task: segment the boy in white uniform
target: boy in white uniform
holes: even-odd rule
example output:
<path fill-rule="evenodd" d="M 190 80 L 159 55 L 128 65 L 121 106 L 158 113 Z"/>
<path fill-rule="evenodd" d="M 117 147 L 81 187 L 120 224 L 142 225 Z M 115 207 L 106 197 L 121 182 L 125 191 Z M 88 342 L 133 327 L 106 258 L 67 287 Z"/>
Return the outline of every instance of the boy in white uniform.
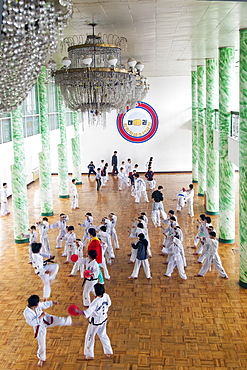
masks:
<path fill-rule="evenodd" d="M 78 260 L 75 262 L 71 272 L 68 276 L 75 276 L 77 271 L 78 271 L 79 269 L 81 278 L 83 278 L 84 269 L 83 258 L 83 248 L 84 248 L 82 243 L 80 239 L 76 239 L 75 243 L 76 245 L 76 253 L 78 256 Z"/>
<path fill-rule="evenodd" d="M 114 249 L 113 251 L 110 235 L 106 230 L 106 226 L 105 225 L 101 225 L 99 228 L 98 237 L 100 239 L 106 244 L 106 249 L 105 254 L 106 260 L 108 264 L 111 264 L 111 259 L 114 258 L 115 258 Z"/>
<path fill-rule="evenodd" d="M 7 183 L 3 183 L 3 187 L 1 193 L 1 216 L 5 216 L 11 213 L 8 210 L 7 192 Z"/>
<path fill-rule="evenodd" d="M 203 277 L 210 269 L 212 262 L 220 275 L 220 276 L 226 279 L 228 279 L 228 277 L 222 265 L 218 252 L 218 242 L 216 239 L 216 233 L 213 231 L 209 233 L 209 238 L 206 239 L 205 246 L 205 253 L 206 257 L 204 262 L 203 265 L 198 273 L 195 277 Z"/>
<path fill-rule="evenodd" d="M 135 182 L 135 202 L 137 203 L 141 202 L 140 201 L 141 196 L 143 196 L 146 202 L 149 202 L 146 191 L 146 185 L 144 181 L 144 180 L 139 177 L 139 174 L 135 173 L 137 174 L 134 174 Z"/>
<path fill-rule="evenodd" d="M 79 209 L 78 204 L 78 192 L 76 186 L 76 180 L 74 179 L 72 179 L 72 210 Z"/>
<path fill-rule="evenodd" d="M 56 263 L 48 264 L 44 264 L 43 257 L 46 258 L 53 258 L 55 257 L 50 254 L 41 253 L 42 244 L 40 243 L 32 243 L 31 247 L 32 249 L 32 264 L 35 269 L 35 273 L 40 277 L 44 285 L 43 290 L 43 297 L 45 301 L 46 299 L 50 297 L 51 291 L 50 282 L 56 278 L 57 273 L 59 269 L 59 265 Z"/>
<path fill-rule="evenodd" d="M 65 237 L 66 231 L 66 223 L 68 220 L 69 219 L 68 216 L 62 213 L 60 215 L 60 219 L 56 222 L 48 227 L 51 229 L 53 229 L 57 228 L 60 230 L 56 240 L 56 248 L 62 248 L 62 242 L 64 235 Z"/>
<path fill-rule="evenodd" d="M 184 208 L 186 197 L 186 189 L 184 188 L 182 188 L 177 195 L 177 211 L 179 212 Z"/>
<path fill-rule="evenodd" d="M 43 363 L 46 359 L 46 327 L 63 326 L 68 326 L 72 325 L 72 320 L 70 316 L 66 317 L 57 317 L 43 312 L 42 309 L 47 309 L 53 305 L 57 305 L 59 303 L 56 301 L 52 301 L 40 302 L 39 296 L 35 295 L 31 295 L 28 299 L 28 304 L 23 313 L 26 321 L 29 325 L 33 327 L 35 335 L 35 337 L 38 341 L 38 349 L 37 356 L 39 359 L 38 363 L 38 367 L 42 367 Z"/>
<path fill-rule="evenodd" d="M 111 223 L 110 235 L 113 239 L 114 243 L 116 249 L 119 249 L 119 244 L 116 231 L 115 226 L 116 228 L 117 216 L 113 214 L 115 213 L 110 213 L 108 216 Z"/>
<path fill-rule="evenodd" d="M 98 282 L 99 270 L 99 266 L 96 260 L 95 261 L 96 255 L 96 251 L 92 249 L 88 251 L 88 257 L 83 259 L 83 264 L 86 265 L 86 270 L 90 270 L 91 272 L 91 277 L 89 278 L 84 278 L 84 284 L 83 282 L 84 287 L 83 294 L 83 302 L 84 306 L 88 307 L 90 304 L 90 292 L 94 292 L 94 285 Z"/>
<path fill-rule="evenodd" d="M 84 246 L 85 248 L 87 239 L 90 239 L 88 231 L 90 228 L 94 227 L 93 224 L 93 220 L 92 213 L 88 212 L 85 215 L 85 219 L 84 223 L 80 224 L 80 223 L 77 224 L 81 227 L 85 227 L 84 234 L 82 241 L 83 246 Z"/>
<path fill-rule="evenodd" d="M 193 184 L 191 184 L 190 183 L 189 188 L 186 192 L 186 198 L 185 202 L 186 201 L 188 205 L 188 214 L 191 216 L 189 217 L 194 217 L 193 203 L 194 197 L 194 193 Z"/>
<path fill-rule="evenodd" d="M 127 187 L 129 186 L 128 181 L 128 179 L 125 172 L 124 173 L 124 168 L 122 167 L 120 167 L 120 172 L 118 173 L 119 185 L 119 190 L 122 190 L 122 186 L 124 183 Z"/>
<path fill-rule="evenodd" d="M 70 262 L 71 261 L 70 256 L 71 258 L 71 255 L 76 253 L 76 242 L 75 244 L 76 239 L 76 235 L 74 231 L 74 227 L 73 226 L 69 226 L 68 229 L 68 231 L 64 238 L 64 239 L 66 242 L 66 247 L 64 253 L 66 255 L 67 259 L 64 263 L 66 264 Z"/>
<path fill-rule="evenodd" d="M 42 252 L 46 253 L 50 253 L 50 246 L 48 236 L 49 226 L 48 219 L 47 217 L 43 217 L 42 221 L 38 222 L 37 223 L 37 224 L 39 228 L 40 237 L 40 241 L 42 244 Z"/>
<path fill-rule="evenodd" d="M 38 233 L 36 231 L 36 227 L 37 226 L 33 225 L 27 230 L 31 232 L 30 233 L 26 235 L 27 234 L 22 233 L 22 236 L 26 238 L 29 238 L 29 244 L 28 248 L 29 254 L 29 259 L 30 257 L 29 264 L 33 263 L 32 262 L 32 249 L 31 247 L 32 243 L 37 242 L 38 237 Z"/>
<path fill-rule="evenodd" d="M 86 360 L 94 360 L 94 351 L 95 335 L 97 334 L 102 344 L 105 355 L 109 358 L 113 353 L 111 345 L 110 340 L 106 333 L 107 313 L 109 308 L 111 305 L 111 300 L 108 294 L 105 293 L 105 287 L 101 284 L 97 283 L 95 286 L 95 293 L 96 297 L 90 305 L 89 308 L 84 311 L 83 314 L 86 318 L 89 318 L 89 323 L 86 334 L 84 348 L 84 354 Z"/>
<path fill-rule="evenodd" d="M 175 267 L 177 266 L 178 271 L 181 278 L 185 280 L 187 279 L 187 277 L 184 270 L 184 263 L 182 255 L 182 248 L 183 248 L 181 243 L 177 236 L 175 235 L 176 236 L 172 236 L 173 241 L 171 245 L 167 248 L 166 248 L 168 252 L 168 260 L 169 260 L 165 276 L 170 277 Z"/>

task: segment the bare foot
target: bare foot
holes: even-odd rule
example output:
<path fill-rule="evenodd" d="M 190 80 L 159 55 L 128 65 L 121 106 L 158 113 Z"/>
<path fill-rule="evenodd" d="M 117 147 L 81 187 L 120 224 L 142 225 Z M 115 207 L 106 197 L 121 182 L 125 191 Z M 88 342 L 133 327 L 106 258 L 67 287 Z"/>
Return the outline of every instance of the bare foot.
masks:
<path fill-rule="evenodd" d="M 190 248 L 195 249 L 196 249 L 196 246 L 193 246 Z"/>
<path fill-rule="evenodd" d="M 114 354 L 106 354 L 106 357 L 110 357 Z"/>
<path fill-rule="evenodd" d="M 84 359 L 87 360 L 94 360 L 94 357 L 92 357 L 84 356 Z"/>
<path fill-rule="evenodd" d="M 65 261 L 64 264 L 68 264 L 69 262 L 70 261 Z"/>
<path fill-rule="evenodd" d="M 128 279 L 138 279 L 136 277 L 130 276 L 129 275 Z"/>
<path fill-rule="evenodd" d="M 201 264 L 203 263 L 199 261 L 197 261 L 193 263 L 197 264 Z"/>
<path fill-rule="evenodd" d="M 153 277 L 150 277 L 146 279 L 150 280 L 153 279 L 151 278 Z"/>
<path fill-rule="evenodd" d="M 68 275 L 69 277 L 76 276 L 74 274 L 70 274 Z M 65 262 L 64 261 L 64 263 L 65 263 Z"/>
<path fill-rule="evenodd" d="M 38 367 L 42 367 L 43 365 L 43 361 L 41 360 L 39 360 L 37 365 Z"/>
<path fill-rule="evenodd" d="M 195 275 L 193 276 L 195 277 L 204 277 L 201 275 L 197 274 Z"/>
<path fill-rule="evenodd" d="M 134 262 L 130 261 L 129 260 L 128 264 L 134 264 Z"/>

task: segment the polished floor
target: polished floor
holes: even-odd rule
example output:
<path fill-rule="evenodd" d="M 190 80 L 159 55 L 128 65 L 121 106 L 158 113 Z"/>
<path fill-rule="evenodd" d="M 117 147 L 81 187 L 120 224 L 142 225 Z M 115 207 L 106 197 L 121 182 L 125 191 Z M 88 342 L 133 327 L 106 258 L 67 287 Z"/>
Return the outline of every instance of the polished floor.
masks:
<path fill-rule="evenodd" d="M 101 217 L 113 211 L 118 217 L 117 230 L 120 243 L 120 250 L 116 251 L 116 258 L 110 268 L 111 281 L 105 283 L 107 293 L 111 296 L 112 306 L 109 311 L 108 332 L 114 352 L 113 357 L 108 359 L 103 354 L 101 343 L 96 337 L 95 360 L 86 362 L 83 358 L 83 347 L 87 321 L 82 317 L 74 319 L 82 324 L 76 327 L 49 328 L 47 338 L 47 360 L 44 364 L 44 369 L 60 370 L 99 369 L 159 370 L 164 369 L 174 370 L 203 369 L 247 369 L 247 291 L 239 287 L 238 280 L 239 253 L 238 248 L 238 230 L 235 245 L 220 245 L 220 255 L 224 266 L 229 276 L 229 280 L 222 279 L 214 269 L 203 278 L 194 278 L 199 269 L 191 247 L 196 229 L 198 215 L 204 211 L 203 198 L 195 198 L 195 217 L 190 219 L 185 208 L 177 217 L 185 236 L 184 246 L 188 267 L 186 271 L 188 277 L 187 281 L 182 281 L 176 270 L 170 279 L 164 276 L 165 271 L 164 258 L 159 255 L 160 250 L 159 246 L 163 240 L 162 229 L 153 227 L 151 220 L 151 202 L 136 204 L 128 188 L 118 192 L 117 179 L 111 177 L 106 187 L 97 193 L 94 178 L 83 177 L 83 185 L 78 187 L 80 209 L 72 212 L 70 200 L 59 199 L 57 195 L 58 178 L 53 176 L 54 208 L 55 216 L 49 218 L 50 223 L 55 222 L 62 211 L 70 217 L 69 225 L 74 225 L 77 237 L 81 237 L 83 232 L 77 224 L 83 221 L 85 212 L 93 212 L 95 225 L 100 224 Z M 23 312 L 26 305 L 26 299 L 32 294 L 42 295 L 42 282 L 28 263 L 27 245 L 17 245 L 13 243 L 13 229 L 11 199 L 9 199 L 11 215 L 0 219 L 1 234 L 0 259 L 0 274 L 1 278 L 0 301 L 0 369 L 30 370 L 37 368 L 36 345 L 32 328 L 25 323 Z M 130 246 L 131 240 L 128 236 L 128 228 L 139 211 L 146 212 L 149 217 L 149 230 L 153 253 L 153 257 L 150 261 L 153 280 L 148 281 L 141 269 L 138 280 L 127 280 L 134 266 L 128 264 Z M 75 277 L 67 277 L 73 264 L 65 265 L 61 250 L 54 249 L 57 230 L 50 230 L 50 238 L 52 249 L 61 268 L 52 286 L 52 300 L 58 300 L 60 304 L 48 310 L 49 313 L 61 316 L 66 315 L 69 304 L 76 303 L 82 308 L 82 292 L 79 274 Z M 157 184 L 164 185 L 165 205 L 166 211 L 176 208 L 176 195 L 180 188 L 189 184 L 191 179 L 191 174 L 160 174 L 156 176 Z M 30 226 L 40 219 L 39 190 L 39 182 L 28 185 L 29 216 Z M 217 216 L 213 216 L 213 224 L 217 227 Z M 237 184 L 238 179 L 236 173 L 236 194 L 238 193 Z"/>

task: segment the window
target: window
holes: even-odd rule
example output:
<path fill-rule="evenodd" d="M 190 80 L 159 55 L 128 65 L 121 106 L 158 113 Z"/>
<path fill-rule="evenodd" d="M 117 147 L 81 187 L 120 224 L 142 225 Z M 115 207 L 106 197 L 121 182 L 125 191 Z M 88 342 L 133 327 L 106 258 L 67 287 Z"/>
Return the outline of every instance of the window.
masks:
<path fill-rule="evenodd" d="M 2 120 L 1 118 L 2 134 L 2 142 L 4 143 L 8 142 L 12 140 L 11 125 L 11 118 L 3 118 Z"/>
<path fill-rule="evenodd" d="M 39 116 L 39 101 L 38 88 L 37 84 L 36 84 L 29 93 L 27 97 L 24 101 L 22 106 L 23 114 L 23 125 L 24 137 L 28 137 L 40 133 Z"/>

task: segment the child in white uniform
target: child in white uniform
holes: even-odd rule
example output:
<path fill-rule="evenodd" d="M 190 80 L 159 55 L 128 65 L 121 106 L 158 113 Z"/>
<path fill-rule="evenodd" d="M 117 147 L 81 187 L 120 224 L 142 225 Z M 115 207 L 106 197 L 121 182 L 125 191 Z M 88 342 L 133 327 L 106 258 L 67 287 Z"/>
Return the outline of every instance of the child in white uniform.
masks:
<path fill-rule="evenodd" d="M 83 313 L 86 318 L 89 318 L 89 323 L 86 334 L 84 348 L 84 354 L 86 360 L 90 360 L 94 359 L 94 351 L 95 335 L 97 334 L 102 344 L 105 355 L 109 358 L 113 353 L 111 345 L 110 340 L 106 333 L 107 315 L 108 310 L 111 305 L 111 300 L 108 294 L 105 293 L 105 287 L 101 284 L 97 283 L 95 286 L 95 293 L 96 297 L 90 305 Z"/>
<path fill-rule="evenodd" d="M 54 229 L 57 228 L 60 230 L 56 240 L 56 248 L 62 248 L 62 242 L 64 235 L 65 237 L 66 231 L 66 223 L 68 220 L 69 219 L 68 216 L 62 213 L 60 215 L 60 219 L 56 222 L 54 224 L 50 225 L 50 229 Z"/>
<path fill-rule="evenodd" d="M 186 201 L 188 205 L 188 214 L 191 216 L 189 217 L 194 217 L 194 211 L 193 207 L 194 193 L 193 184 L 191 184 L 190 183 L 189 188 L 186 192 Z"/>
<path fill-rule="evenodd" d="M 29 238 L 29 244 L 28 248 L 29 256 L 29 264 L 33 263 L 32 262 L 32 250 L 31 246 L 33 242 L 34 243 L 37 242 L 38 236 L 37 232 L 36 231 L 36 227 L 37 226 L 33 225 L 27 230 L 31 232 L 28 234 L 27 235 L 22 233 L 22 236 L 26 238 Z"/>
<path fill-rule="evenodd" d="M 78 202 L 78 192 L 76 186 L 76 180 L 74 179 L 72 179 L 72 210 L 79 209 Z"/>
<path fill-rule="evenodd" d="M 182 188 L 177 195 L 177 211 L 180 212 L 185 205 L 186 193 L 186 189 L 184 188 Z"/>
<path fill-rule="evenodd" d="M 78 260 L 75 262 L 71 272 L 68 276 L 75 276 L 77 271 L 78 271 L 79 269 L 81 278 L 83 278 L 84 269 L 83 258 L 83 248 L 84 248 L 82 243 L 80 239 L 76 239 L 75 243 L 76 245 L 76 253 L 78 256 Z"/>
<path fill-rule="evenodd" d="M 113 214 L 115 213 L 110 213 L 108 216 L 111 223 L 111 225 L 110 234 L 113 239 L 114 243 L 116 249 L 119 249 L 119 244 L 116 231 L 115 226 L 116 228 L 117 216 Z"/>
<path fill-rule="evenodd" d="M 66 255 L 67 259 L 64 263 L 68 263 L 72 260 L 70 258 L 72 254 L 75 254 L 77 250 L 76 249 L 76 242 L 75 244 L 76 239 L 76 235 L 74 231 L 74 227 L 73 226 L 69 226 L 68 229 L 68 231 L 64 238 L 64 239 L 66 242 L 66 248 L 64 252 L 65 252 L 64 254 Z"/>
<path fill-rule="evenodd" d="M 89 278 L 84 278 L 83 303 L 85 307 L 90 305 L 90 292 L 94 292 L 94 285 L 98 282 L 99 270 L 99 266 L 96 260 L 95 261 L 96 255 L 96 251 L 92 249 L 88 251 L 88 257 L 83 259 L 83 264 L 86 265 L 86 270 L 90 270 L 91 272 L 91 277 Z"/>
<path fill-rule="evenodd" d="M 134 174 L 135 182 L 135 202 L 137 203 L 141 202 L 140 201 L 141 196 L 143 196 L 145 201 L 148 202 L 149 202 L 146 191 L 146 185 L 144 181 L 144 180 L 139 177 L 139 174 L 135 173 L 137 174 Z"/>
<path fill-rule="evenodd" d="M 170 277 L 175 267 L 177 266 L 178 271 L 181 278 L 185 280 L 187 279 L 187 277 L 184 270 L 184 263 L 182 255 L 182 247 L 183 249 L 181 242 L 177 237 L 176 234 L 173 238 L 172 236 L 173 241 L 171 245 L 167 248 L 168 252 L 168 258 L 169 260 L 165 276 Z"/>
<path fill-rule="evenodd" d="M 85 227 L 84 235 L 82 241 L 84 248 L 86 245 L 87 238 L 88 239 L 90 239 L 88 231 L 90 227 L 91 228 L 94 227 L 93 224 L 93 220 L 92 213 L 88 212 L 85 215 L 85 219 L 84 223 L 80 224 L 80 223 L 77 224 L 81 227 Z"/>
<path fill-rule="evenodd" d="M 57 273 L 59 269 L 59 265 L 56 263 L 48 264 L 44 264 L 43 257 L 46 258 L 51 258 L 55 257 L 50 254 L 45 254 L 40 252 L 42 247 L 42 243 L 32 243 L 31 247 L 32 249 L 32 264 L 35 269 L 35 273 L 40 277 L 44 285 L 43 290 L 43 297 L 45 300 L 50 297 L 51 291 L 50 282 L 56 278 Z"/>
<path fill-rule="evenodd" d="M 122 186 L 124 183 L 127 187 L 129 186 L 128 181 L 128 179 L 125 172 L 124 173 L 124 168 L 122 167 L 120 167 L 120 172 L 118 173 L 119 185 L 119 190 L 122 190 Z"/>
<path fill-rule="evenodd" d="M 49 226 L 48 219 L 47 217 L 43 217 L 42 221 L 38 222 L 37 223 L 37 224 L 39 228 L 40 237 L 40 241 L 42 244 L 42 252 L 45 253 L 50 253 L 50 245 L 48 237 Z"/>
<path fill-rule="evenodd" d="M 8 210 L 7 190 L 7 183 L 3 183 L 3 187 L 1 193 L 1 216 L 5 216 L 11 213 Z"/>
<path fill-rule="evenodd" d="M 218 242 L 216 239 L 216 233 L 212 231 L 212 232 L 209 233 L 209 238 L 206 239 L 205 246 L 206 252 L 206 257 L 204 262 L 203 265 L 198 273 L 195 277 L 203 277 L 210 269 L 212 262 L 220 275 L 220 276 L 226 279 L 228 279 L 228 277 L 222 265 L 218 252 Z"/>
<path fill-rule="evenodd" d="M 33 327 L 36 338 L 38 342 L 38 349 L 37 356 L 39 359 L 38 363 L 38 367 L 42 367 L 43 363 L 46 359 L 46 327 L 63 326 L 68 326 L 72 325 L 72 320 L 70 316 L 66 317 L 55 317 L 41 311 L 59 303 L 56 301 L 52 301 L 40 302 L 39 296 L 33 295 L 28 298 L 28 304 L 26 308 L 23 313 L 26 321 L 29 325 Z"/>

